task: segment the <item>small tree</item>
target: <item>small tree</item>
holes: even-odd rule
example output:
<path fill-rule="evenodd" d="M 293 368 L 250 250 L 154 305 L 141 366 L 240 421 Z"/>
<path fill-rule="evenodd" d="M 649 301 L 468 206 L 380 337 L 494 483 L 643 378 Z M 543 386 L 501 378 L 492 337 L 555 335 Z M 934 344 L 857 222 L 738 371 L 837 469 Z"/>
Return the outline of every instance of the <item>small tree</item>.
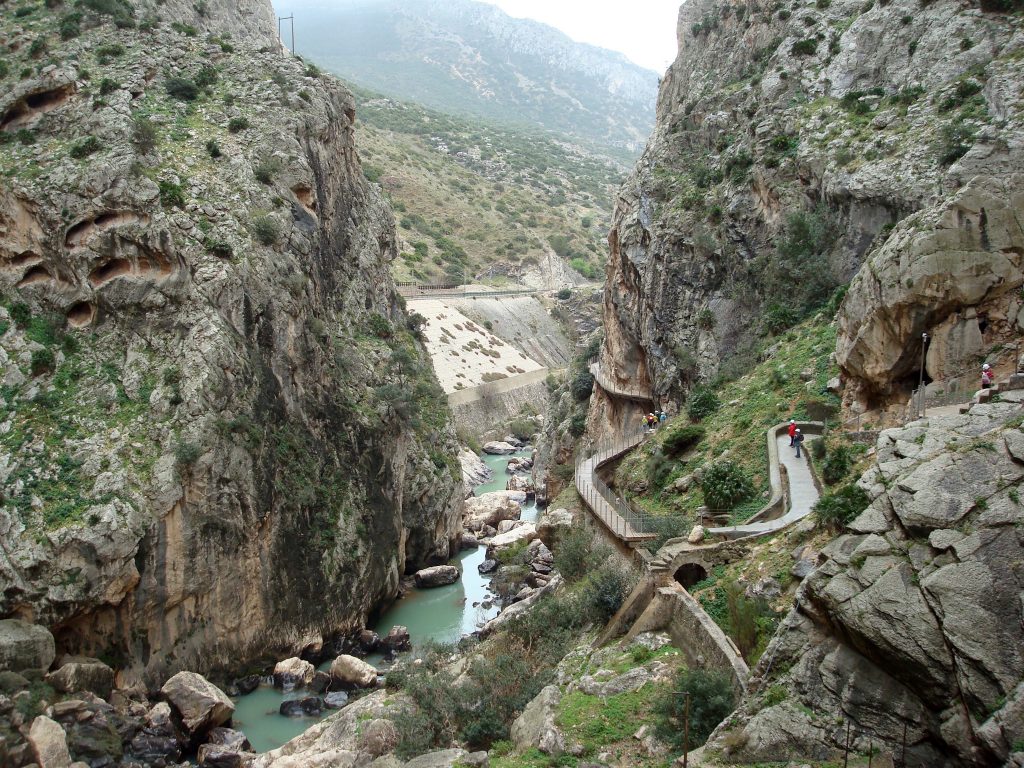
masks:
<path fill-rule="evenodd" d="M 723 460 L 715 463 L 704 472 L 700 482 L 705 501 L 708 507 L 713 510 L 727 510 L 731 509 L 740 502 L 750 497 L 753 493 L 753 485 L 750 479 L 739 465 L 727 460 Z"/>
<path fill-rule="evenodd" d="M 684 746 L 686 699 L 689 698 L 689 746 L 693 748 L 704 744 L 716 726 L 731 713 L 735 705 L 735 695 L 730 679 L 726 673 L 718 670 L 710 671 L 702 669 L 683 669 L 677 675 L 673 685 L 655 703 L 656 735 L 679 750 Z"/>

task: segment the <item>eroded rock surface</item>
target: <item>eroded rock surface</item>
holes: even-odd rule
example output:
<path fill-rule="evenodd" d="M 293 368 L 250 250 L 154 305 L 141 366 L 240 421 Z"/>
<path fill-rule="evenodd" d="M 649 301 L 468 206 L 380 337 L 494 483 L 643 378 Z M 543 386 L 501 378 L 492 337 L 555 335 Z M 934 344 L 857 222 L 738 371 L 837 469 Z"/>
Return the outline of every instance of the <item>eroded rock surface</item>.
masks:
<path fill-rule="evenodd" d="M 725 751 L 730 760 L 828 759 L 838 754 L 849 722 L 855 749 L 864 751 L 871 744 L 898 755 L 905 726 L 909 764 L 962 766 L 1002 764 L 1024 736 L 1024 721 L 1020 717 L 1024 676 L 1024 649 L 1020 641 L 1024 576 L 1016 565 L 1024 555 L 1024 510 L 1018 493 L 1024 476 L 1020 403 L 1003 402 L 975 406 L 968 415 L 924 420 L 880 434 L 876 465 L 859 480 L 872 499 L 870 507 L 821 552 L 820 565 L 805 577 L 793 608 L 753 672 L 753 682 L 735 716 L 720 727 L 709 749 Z"/>

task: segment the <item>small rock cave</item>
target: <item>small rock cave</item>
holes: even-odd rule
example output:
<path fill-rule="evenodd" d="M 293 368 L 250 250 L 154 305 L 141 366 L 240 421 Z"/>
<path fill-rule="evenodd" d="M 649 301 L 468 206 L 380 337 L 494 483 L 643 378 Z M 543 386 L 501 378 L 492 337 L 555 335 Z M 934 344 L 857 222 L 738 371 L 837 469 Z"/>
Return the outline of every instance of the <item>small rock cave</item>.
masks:
<path fill-rule="evenodd" d="M 24 96 L 8 106 L 0 119 L 0 130 L 13 130 L 21 127 L 29 123 L 38 115 L 55 109 L 66 102 L 75 92 L 74 84 L 66 84 L 59 87 L 37 91 Z"/>
<path fill-rule="evenodd" d="M 17 288 L 23 288 L 31 285 L 53 281 L 53 277 L 47 269 L 39 264 L 29 269 L 17 284 Z"/>
<path fill-rule="evenodd" d="M 696 563 L 685 563 L 674 574 L 675 581 L 688 590 L 708 577 L 708 572 L 704 567 Z"/>
<path fill-rule="evenodd" d="M 67 312 L 67 319 L 70 326 L 77 328 L 81 328 L 91 325 L 95 316 L 95 307 L 87 302 L 80 302 L 73 305 Z"/>

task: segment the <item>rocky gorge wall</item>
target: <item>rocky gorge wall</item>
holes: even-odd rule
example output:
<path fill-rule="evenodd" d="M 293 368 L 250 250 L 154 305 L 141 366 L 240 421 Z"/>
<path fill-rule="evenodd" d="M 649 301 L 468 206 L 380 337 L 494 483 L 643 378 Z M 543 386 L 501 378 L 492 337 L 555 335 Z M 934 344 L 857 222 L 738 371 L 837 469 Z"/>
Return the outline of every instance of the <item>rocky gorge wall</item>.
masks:
<path fill-rule="evenodd" d="M 457 529 L 461 484 L 448 408 L 387 271 L 397 251 L 392 213 L 362 175 L 354 141 L 355 110 L 352 95 L 299 60 L 278 53 L 269 2 L 161 3 L 84 3 L 76 8 L 3 9 L 0 116 L 0 284 L 6 297 L 0 310 L 0 615 L 27 618 L 50 626 L 61 650 L 101 656 L 150 681 L 182 667 L 204 672 L 236 667 L 258 656 L 318 645 L 327 635 L 361 627 L 369 611 L 394 595 L 404 571 L 448 556 Z"/>
<path fill-rule="evenodd" d="M 679 55 L 662 80 L 655 133 L 634 172 L 619 193 L 609 244 L 602 371 L 627 386 L 652 387 L 656 401 L 681 401 L 696 381 L 707 381 L 720 372 L 740 374 L 756 356 L 759 343 L 821 307 L 835 313 L 840 294 L 827 303 L 836 288 L 855 278 L 840 312 L 838 355 L 849 403 L 872 408 L 907 396 L 923 330 L 937 339 L 928 356 L 928 376 L 947 377 L 1020 333 L 1020 200 L 1006 194 L 1022 161 L 1021 19 L 970 3 L 940 0 L 923 5 L 913 1 L 726 2 L 703 0 L 682 5 L 678 24 Z M 598 410 L 590 421 L 592 433 L 603 423 Z"/>
<path fill-rule="evenodd" d="M 736 712 L 721 724 L 705 750 L 731 764 L 778 760 L 826 760 L 840 758 L 849 728 L 851 749 L 863 754 L 872 746 L 913 766 L 1001 765 L 1024 747 L 1024 657 L 1019 639 L 1022 622 L 1021 524 L 1024 519 L 1019 493 L 1024 473 L 1024 435 L 1021 431 L 1021 393 L 1009 392 L 1000 403 L 975 405 L 967 415 L 932 418 L 881 433 L 875 463 L 858 481 L 872 502 L 842 534 L 821 551 L 815 570 L 803 581 L 790 611 L 754 669 L 746 693 Z"/>

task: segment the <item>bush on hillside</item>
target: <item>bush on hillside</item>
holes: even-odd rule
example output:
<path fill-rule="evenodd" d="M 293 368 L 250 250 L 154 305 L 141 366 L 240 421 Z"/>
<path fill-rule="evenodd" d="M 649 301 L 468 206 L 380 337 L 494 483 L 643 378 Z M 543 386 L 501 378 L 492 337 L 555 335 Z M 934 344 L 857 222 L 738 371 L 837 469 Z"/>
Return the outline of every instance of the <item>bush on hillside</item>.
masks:
<path fill-rule="evenodd" d="M 656 451 L 647 459 L 646 466 L 646 473 L 649 484 L 656 489 L 662 489 L 666 484 L 672 472 L 676 466 L 676 462 L 669 458 L 662 451 Z"/>
<path fill-rule="evenodd" d="M 845 445 L 839 445 L 826 452 L 825 458 L 821 465 L 821 477 L 827 485 L 834 485 L 842 480 L 849 471 L 852 461 L 850 446 Z"/>
<path fill-rule="evenodd" d="M 581 598 L 584 602 L 584 610 L 590 620 L 602 625 L 613 617 L 634 587 L 635 579 L 615 562 L 606 557 L 604 561 L 596 570 L 592 570 L 582 592 Z"/>
<path fill-rule="evenodd" d="M 703 474 L 700 483 L 706 505 L 713 511 L 728 511 L 739 503 L 751 497 L 754 491 L 753 483 L 740 466 L 728 460 L 721 460 L 711 465 Z"/>
<path fill-rule="evenodd" d="M 818 527 L 839 531 L 868 507 L 870 501 L 864 490 L 854 483 L 850 483 L 831 493 L 828 493 L 821 497 L 812 510 L 816 516 Z"/>
<path fill-rule="evenodd" d="M 252 232 L 257 241 L 264 245 L 269 246 L 275 245 L 278 241 L 280 237 L 280 226 L 274 218 L 266 214 L 262 214 L 254 217 L 251 224 Z"/>
<path fill-rule="evenodd" d="M 198 98 L 199 93 L 199 89 L 195 82 L 188 78 L 176 76 L 168 78 L 165 84 L 165 89 L 169 96 L 180 101 L 193 101 Z"/>
<path fill-rule="evenodd" d="M 687 401 L 687 412 L 692 421 L 698 422 L 717 411 L 720 406 L 720 402 L 716 394 L 712 388 L 705 386 L 698 386 L 691 393 Z"/>
<path fill-rule="evenodd" d="M 686 705 L 687 693 L 690 701 L 689 712 L 689 745 L 691 749 L 704 744 L 716 726 L 733 711 L 735 704 L 735 695 L 729 675 L 721 670 L 682 669 L 677 674 L 673 685 L 656 700 L 654 707 L 656 719 L 656 735 L 679 751 L 684 746 Z"/>
<path fill-rule="evenodd" d="M 590 398 L 593 388 L 594 382 L 594 378 L 588 369 L 583 369 L 574 376 L 570 383 L 570 391 L 575 399 L 581 402 Z"/>
<path fill-rule="evenodd" d="M 155 148 L 158 136 L 158 132 L 156 124 L 146 115 L 138 114 L 132 118 L 132 132 L 131 139 L 133 144 L 142 154 L 146 154 Z"/>
<path fill-rule="evenodd" d="M 704 439 L 706 432 L 702 426 L 692 424 L 676 428 L 667 434 L 662 445 L 663 452 L 671 457 L 679 456 L 698 444 Z"/>

